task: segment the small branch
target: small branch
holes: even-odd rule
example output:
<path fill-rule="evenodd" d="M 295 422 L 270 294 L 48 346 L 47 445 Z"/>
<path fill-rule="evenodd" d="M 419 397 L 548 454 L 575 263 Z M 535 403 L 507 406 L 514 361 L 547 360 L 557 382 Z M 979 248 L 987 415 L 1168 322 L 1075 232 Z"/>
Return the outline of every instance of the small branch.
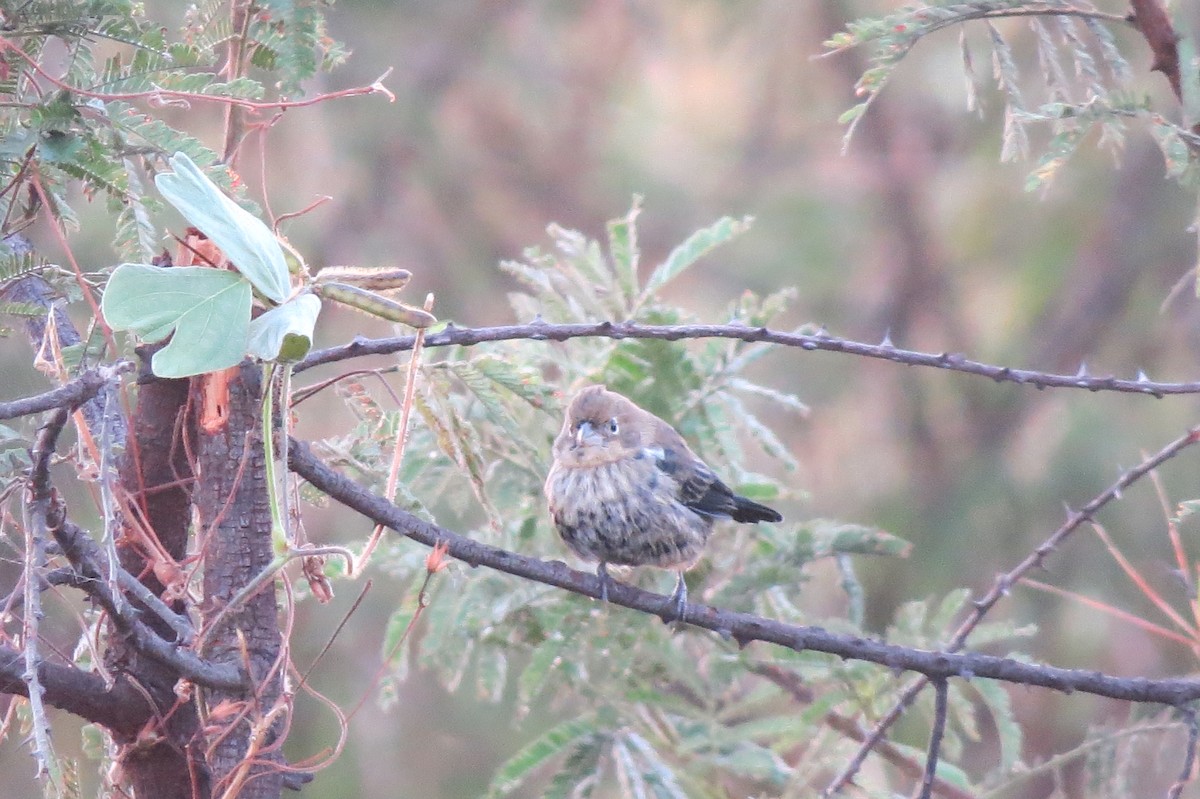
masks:
<path fill-rule="evenodd" d="M 395 496 L 401 466 L 409 437 L 409 422 L 415 395 L 415 385 L 420 366 L 426 330 L 421 327 L 415 335 L 407 370 L 400 419 L 393 446 L 393 451 L 385 488 L 386 496 L 390 498 Z M 360 556 L 352 566 L 351 576 L 355 577 L 361 574 L 369 562 L 370 557 L 382 536 L 384 528 L 382 524 L 376 524 Z M 426 298 L 423 309 L 428 312 L 433 311 L 434 296 L 431 292 Z"/>
<path fill-rule="evenodd" d="M 958 353 L 924 353 L 895 347 L 888 338 L 874 345 L 831 336 L 825 333 L 805 334 L 739 325 L 649 325 L 631 322 L 556 324 L 535 322 L 530 324 L 476 328 L 461 328 L 449 325 L 440 332 L 427 335 L 424 342 L 425 347 L 468 346 L 486 342 L 514 340 L 561 341 L 578 338 L 644 339 L 673 340 L 712 338 L 734 339 L 752 343 L 763 342 L 810 351 L 838 352 L 890 361 L 906 365 L 936 368 L 988 377 L 997 382 L 1007 382 L 1043 388 L 1069 388 L 1151 395 L 1160 398 L 1166 395 L 1200 393 L 1200 382 L 1155 382 L 1140 374 L 1134 379 L 1090 376 L 1084 368 L 1074 375 L 1057 374 L 998 366 L 971 360 Z M 413 349 L 416 335 L 377 339 L 357 338 L 348 344 L 312 352 L 294 368 L 295 373 L 320 365 L 367 355 L 388 354 Z"/>
<path fill-rule="evenodd" d="M 1197 747 L 1200 742 L 1200 721 L 1195 710 L 1189 707 L 1179 707 L 1179 712 L 1183 715 L 1188 727 L 1188 734 L 1183 766 L 1179 777 L 1169 790 L 1167 795 L 1168 799 L 1179 799 L 1184 787 L 1192 780 L 1192 774 L 1196 761 Z"/>
<path fill-rule="evenodd" d="M 1030 571 L 1041 566 L 1046 556 L 1057 548 L 1077 529 L 1086 522 L 1092 522 L 1095 516 L 1104 506 L 1120 497 L 1125 489 L 1180 453 L 1184 449 L 1200 441 L 1200 427 L 1191 430 L 1119 477 L 1117 481 L 1087 503 L 1077 512 L 1069 512 L 1067 521 L 1061 526 L 1029 555 L 1009 571 L 997 577 L 988 593 L 981 599 L 974 602 L 972 612 L 954 633 L 946 647 L 951 652 L 961 649 L 969 636 L 992 608 Z M 877 721 L 870 734 L 855 755 L 826 789 L 823 795 L 828 796 L 838 792 L 852 780 L 870 752 L 929 681 L 925 676 L 916 680 L 902 692 L 894 706 Z"/>
<path fill-rule="evenodd" d="M 237 663 L 224 664 L 204 661 L 190 650 L 181 648 L 158 637 L 151 629 L 138 619 L 136 610 L 127 603 L 117 603 L 98 567 L 96 544 L 87 533 L 66 519 L 61 502 L 57 498 L 49 477 L 49 464 L 57 438 L 68 418 L 68 410 L 60 408 L 52 414 L 39 432 L 34 448 L 30 490 L 32 503 L 44 516 L 44 523 L 73 567 L 88 580 L 84 585 L 90 596 L 102 606 L 118 630 L 127 637 L 137 650 L 197 684 L 229 691 L 245 691 L 251 686 Z"/>
<path fill-rule="evenodd" d="M 935 780 L 941 745 L 944 734 L 948 711 L 948 685 L 946 680 L 942 679 L 934 681 L 935 695 L 935 703 L 933 724 L 928 751 L 924 776 L 920 788 L 919 799 L 931 799 Z"/>
<path fill-rule="evenodd" d="M 816 698 L 813 692 L 795 672 L 767 662 L 750 665 L 750 670 L 770 681 L 792 696 L 794 700 L 802 704 L 812 704 Z M 874 750 L 876 754 L 894 766 L 905 776 L 916 782 L 922 779 L 925 770 L 919 762 L 891 742 L 884 740 L 879 743 Z M 823 718 L 824 723 L 837 732 L 852 740 L 862 742 L 867 735 L 857 721 L 845 715 L 828 710 Z M 952 799 L 975 799 L 975 795 L 935 776 L 933 782 L 933 789 L 938 795 Z"/>
<path fill-rule="evenodd" d="M 963 25 L 970 21 L 1030 17 L 1069 17 L 1106 22 L 1112 24 L 1129 25 L 1132 21 L 1130 16 L 1101 11 L 1091 8 L 1051 5 L 1027 4 L 1021 7 L 1005 9 L 975 9 L 933 22 L 926 22 L 921 25 L 919 38 L 925 37 L 944 29 Z M 882 35 L 875 35 L 860 39 L 857 38 L 850 42 L 841 46 L 831 47 L 826 51 L 813 56 L 813 60 L 829 57 L 872 42 L 878 45 Z"/>
<path fill-rule="evenodd" d="M 129 102 L 141 100 L 163 103 L 173 101 L 177 104 L 187 104 L 194 101 L 214 102 L 222 105 L 235 106 L 253 111 L 280 110 L 309 106 L 334 99 L 366 95 L 383 94 L 391 103 L 395 101 L 395 95 L 382 84 L 393 70 L 388 69 L 371 84 L 317 95 L 305 99 L 290 101 L 253 101 L 238 97 L 200 94 L 201 93 L 161 89 L 130 93 L 118 93 L 96 92 L 68 84 L 47 72 L 30 56 L 9 40 L 0 37 L 0 52 L 10 50 L 25 62 L 34 73 L 58 88 L 79 96 L 110 102 L 114 101 Z"/>
<path fill-rule="evenodd" d="M 1200 680 L 1183 678 L 1153 679 L 1137 677 L 1123 678 L 1092 671 L 1067 669 L 987 655 L 913 649 L 853 636 L 832 633 L 821 628 L 788 624 L 747 613 L 730 612 L 700 604 L 687 604 L 686 617 L 691 625 L 709 629 L 744 646 L 755 640 L 772 643 L 797 651 L 817 651 L 843 658 L 873 662 L 891 669 L 914 671 L 934 680 L 952 677 L 983 678 L 1044 687 L 1066 692 L 1081 692 L 1136 702 L 1152 702 L 1176 706 L 1200 698 Z M 419 519 L 334 471 L 314 457 L 307 445 L 294 440 L 290 448 L 290 468 L 317 488 L 343 504 L 428 547 L 444 541 L 450 555 L 474 566 L 479 565 L 598 599 L 603 586 L 595 574 L 576 571 L 560 561 L 545 561 L 484 544 Z M 670 614 L 663 596 L 617 582 L 607 588 L 610 603 L 659 616 Z"/>
<path fill-rule="evenodd" d="M 1110 23 L 1126 25 L 1130 24 L 1129 16 L 1101 11 L 1092 8 L 1066 7 L 1050 5 L 1039 8 L 1020 8 L 991 10 L 971 17 L 988 19 L 1012 17 L 1044 16 L 1073 17 L 1084 19 L 1092 19 Z"/>
<path fill-rule="evenodd" d="M 76 408 L 100 393 L 111 380 L 120 375 L 133 371 L 135 365 L 128 361 L 120 361 L 112 365 L 100 367 L 87 371 L 77 378 L 51 391 L 25 398 L 0 403 L 0 420 L 12 419 L 62 407 Z"/>
<path fill-rule="evenodd" d="M 176 613 L 131 574 L 122 569 L 117 575 L 120 586 L 141 602 L 177 634 L 177 643 L 187 645 L 191 643 L 195 634 L 191 621 L 186 615 Z M 95 579 L 80 574 L 74 567 L 62 567 L 50 571 L 38 577 L 38 590 L 43 591 L 53 586 L 64 585 L 80 589 L 89 594 L 93 591 L 91 584 Z M 24 587 L 9 596 L 0 607 L 17 608 L 24 604 Z"/>
<path fill-rule="evenodd" d="M 40 681 L 39 668 L 40 622 L 43 616 L 38 576 L 45 564 L 46 550 L 45 527 L 35 502 L 33 508 L 27 508 L 26 516 L 32 516 L 25 525 L 25 553 L 24 562 L 25 604 L 22 629 L 24 664 L 22 678 L 26 686 L 25 694 L 29 701 L 34 755 L 36 764 L 36 776 L 40 779 L 47 779 L 57 794 L 63 792 L 62 772 L 50 744 L 49 729 L 50 725 L 45 713 L 44 696 L 45 690 Z"/>

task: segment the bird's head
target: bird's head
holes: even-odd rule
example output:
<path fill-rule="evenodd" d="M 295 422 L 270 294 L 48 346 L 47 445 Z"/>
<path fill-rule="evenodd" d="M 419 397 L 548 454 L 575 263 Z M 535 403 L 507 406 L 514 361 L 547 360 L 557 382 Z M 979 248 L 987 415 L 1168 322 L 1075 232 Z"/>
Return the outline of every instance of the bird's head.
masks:
<path fill-rule="evenodd" d="M 648 415 L 621 395 L 609 391 L 603 386 L 590 386 L 580 391 L 570 402 L 563 428 L 554 444 L 555 457 L 567 465 L 594 465 L 619 459 L 638 449 L 641 445 L 646 422 L 642 417 Z"/>

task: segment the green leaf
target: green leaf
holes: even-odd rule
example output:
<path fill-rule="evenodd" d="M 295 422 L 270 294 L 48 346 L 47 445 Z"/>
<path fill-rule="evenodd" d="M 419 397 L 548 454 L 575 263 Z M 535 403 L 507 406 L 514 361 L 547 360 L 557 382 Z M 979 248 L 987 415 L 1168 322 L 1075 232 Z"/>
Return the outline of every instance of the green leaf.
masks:
<path fill-rule="evenodd" d="M 1011 704 L 1011 698 L 1007 688 L 1000 683 L 986 680 L 971 681 L 971 687 L 979 694 L 992 717 L 1000 744 L 1000 764 L 998 770 L 1003 773 L 1019 762 L 1022 746 L 1023 731 L 1019 723 L 1015 720 Z"/>
<path fill-rule="evenodd" d="M 321 308 L 321 300 L 312 294 L 305 294 L 263 313 L 249 324 L 248 354 L 267 361 L 297 361 L 303 358 L 311 348 L 316 321 Z"/>
<path fill-rule="evenodd" d="M 582 717 L 568 721 L 553 728 L 526 746 L 501 766 L 492 782 L 489 797 L 499 797 L 511 793 L 537 768 L 556 755 L 584 744 L 596 734 L 596 721 L 590 713 Z"/>
<path fill-rule="evenodd" d="M 276 303 L 282 303 L 290 292 L 290 279 L 283 252 L 274 233 L 260 220 L 242 208 L 217 187 L 185 153 L 178 152 L 168 161 L 174 172 L 157 174 L 154 182 L 163 196 L 182 213 L 185 218 L 213 241 L 259 292 Z"/>
<path fill-rule="evenodd" d="M 793 557 L 805 561 L 838 553 L 883 555 L 895 557 L 906 557 L 913 547 L 910 543 L 879 528 L 820 519 L 808 521 L 803 528 L 797 531 Z"/>
<path fill-rule="evenodd" d="M 518 712 L 527 715 L 533 702 L 550 684 L 555 677 L 554 672 L 564 668 L 568 661 L 564 657 L 564 652 L 569 651 L 574 644 L 565 636 L 556 630 L 550 633 L 549 637 L 534 649 L 518 679 Z"/>
<path fill-rule="evenodd" d="M 711 226 L 698 230 L 670 253 L 665 261 L 656 268 L 648 280 L 642 295 L 642 301 L 651 296 L 713 249 L 729 241 L 749 229 L 753 218 L 748 216 L 738 220 L 727 216 L 720 219 Z"/>
<path fill-rule="evenodd" d="M 856 120 L 862 116 L 869 106 L 869 102 L 864 101 L 846 110 L 838 117 L 837 122 L 843 125 L 847 124 Z"/>
<path fill-rule="evenodd" d="M 102 300 L 102 312 L 109 325 L 116 330 L 131 330 L 147 341 L 159 341 L 175 330 L 173 341 L 153 356 L 152 369 L 158 377 L 177 378 L 223 369 L 238 363 L 245 356 L 252 298 L 250 283 L 234 272 L 203 267 L 163 268 L 139 264 L 122 264 L 112 273 Z"/>
<path fill-rule="evenodd" d="M 1180 523 L 1192 516 L 1200 512 L 1200 500 L 1193 499 L 1180 502 L 1177 507 L 1176 513 L 1171 520 L 1176 523 Z"/>
<path fill-rule="evenodd" d="M 476 662 L 475 674 L 476 678 L 475 685 L 478 698 L 494 704 L 501 701 L 506 685 L 509 667 L 508 658 L 504 652 L 495 647 L 486 647 L 481 649 Z"/>
<path fill-rule="evenodd" d="M 544 799 L 586 799 L 591 796 L 599 780 L 601 769 L 601 757 L 605 748 L 605 740 L 598 735 L 586 740 L 572 751 L 543 794 Z"/>
<path fill-rule="evenodd" d="M 635 194 L 630 210 L 624 217 L 609 221 L 608 227 L 609 250 L 612 261 L 617 284 L 620 288 L 627 302 L 631 303 L 638 297 L 637 284 L 638 263 L 640 255 L 638 246 L 636 220 L 641 211 L 642 197 Z"/>

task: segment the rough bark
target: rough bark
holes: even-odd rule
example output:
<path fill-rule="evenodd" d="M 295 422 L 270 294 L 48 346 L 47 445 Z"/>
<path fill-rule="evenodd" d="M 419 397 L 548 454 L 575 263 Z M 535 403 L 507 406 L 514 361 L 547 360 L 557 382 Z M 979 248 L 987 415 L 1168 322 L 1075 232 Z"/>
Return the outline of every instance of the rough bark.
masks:
<path fill-rule="evenodd" d="M 134 437 L 122 463 L 121 479 L 133 516 L 144 520 L 148 529 L 141 533 L 125 523 L 118 543 L 121 566 L 136 576 L 156 595 L 161 596 L 165 587 L 154 571 L 151 551 L 142 536 L 154 536 L 162 550 L 177 563 L 186 557 L 191 511 L 191 471 L 184 444 L 189 380 L 157 380 L 149 375 L 148 363 L 155 348 L 142 348 L 143 370 L 133 422 Z M 106 658 L 110 667 L 128 674 L 149 690 L 156 703 L 158 715 L 166 721 L 157 728 L 157 742 L 131 746 L 123 762 L 125 773 L 136 797 L 160 799 L 206 799 L 212 792 L 195 693 L 182 699 L 173 692 L 178 676 L 164 666 L 138 654 L 121 636 L 112 634 Z M 174 640 L 174 632 L 150 613 L 142 616 L 165 639 Z M 183 610 L 178 601 L 172 609 Z"/>
<path fill-rule="evenodd" d="M 215 427 L 209 418 L 199 425 L 196 450 L 197 478 L 195 500 L 199 518 L 198 549 L 204 559 L 204 624 L 208 631 L 202 656 L 218 659 L 233 657 L 245 662 L 256 690 L 248 698 L 211 691 L 207 697 L 210 746 L 210 763 L 218 796 L 231 789 L 241 799 L 279 798 L 284 783 L 279 738 L 285 713 L 275 712 L 273 722 L 267 722 L 280 700 L 283 668 L 274 581 L 267 581 L 259 591 L 221 616 L 237 593 L 257 577 L 272 561 L 271 518 L 265 473 L 260 411 L 262 380 L 260 368 L 247 362 L 228 373 L 228 396 L 205 403 L 204 391 L 219 390 L 224 381 L 211 374 L 195 381 L 191 407 L 198 410 L 218 406 L 227 410 L 224 423 Z"/>

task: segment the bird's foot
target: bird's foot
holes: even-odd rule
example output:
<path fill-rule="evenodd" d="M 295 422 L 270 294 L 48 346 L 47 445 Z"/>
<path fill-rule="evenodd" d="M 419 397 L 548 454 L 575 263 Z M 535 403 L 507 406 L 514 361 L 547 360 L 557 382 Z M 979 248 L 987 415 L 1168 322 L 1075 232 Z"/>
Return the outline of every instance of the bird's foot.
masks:
<path fill-rule="evenodd" d="M 600 584 L 600 590 L 599 601 L 602 603 L 608 603 L 608 590 L 612 579 L 607 570 L 607 564 L 601 560 L 597 567 L 597 574 Z"/>
<path fill-rule="evenodd" d="M 678 572 L 677 581 L 674 591 L 665 604 L 663 618 L 664 622 L 669 623 L 673 622 L 682 623 L 686 621 L 686 612 L 688 595 L 686 583 L 682 572 Z M 668 610 L 672 614 L 669 618 L 667 614 Z"/>

